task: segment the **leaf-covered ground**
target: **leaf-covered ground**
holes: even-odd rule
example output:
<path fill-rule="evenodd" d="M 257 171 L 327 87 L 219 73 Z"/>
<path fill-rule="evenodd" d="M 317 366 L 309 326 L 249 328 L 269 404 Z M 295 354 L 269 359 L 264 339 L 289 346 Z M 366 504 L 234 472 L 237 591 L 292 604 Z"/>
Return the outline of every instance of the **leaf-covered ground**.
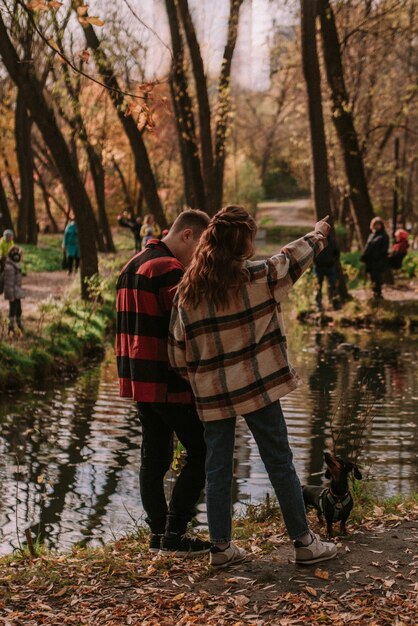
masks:
<path fill-rule="evenodd" d="M 47 554 L 37 559 L 13 558 L 0 560 L 0 626 L 38 626 L 42 625 L 103 626 L 135 625 L 148 626 L 225 625 L 284 626 L 296 624 L 313 624 L 389 626 L 416 626 L 418 618 L 418 507 L 415 500 L 406 508 L 402 503 L 390 512 L 375 506 L 372 512 L 353 528 L 350 536 L 337 540 L 339 551 L 336 559 L 311 567 L 295 566 L 291 561 L 293 554 L 280 521 L 239 520 L 235 530 L 241 544 L 252 553 L 246 562 L 220 571 L 214 571 L 208 566 L 207 555 L 186 559 L 146 554 L 144 532 L 133 538 L 121 540 L 101 549 L 76 550 L 64 555 Z"/>

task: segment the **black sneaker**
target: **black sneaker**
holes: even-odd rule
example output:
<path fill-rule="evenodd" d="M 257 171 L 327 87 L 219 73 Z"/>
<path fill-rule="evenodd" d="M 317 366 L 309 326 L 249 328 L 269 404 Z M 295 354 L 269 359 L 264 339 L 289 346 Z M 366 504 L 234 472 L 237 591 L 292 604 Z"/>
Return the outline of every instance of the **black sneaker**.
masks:
<path fill-rule="evenodd" d="M 168 532 L 162 537 L 160 553 L 170 552 L 179 555 L 189 556 L 208 553 L 211 547 L 211 542 L 200 539 L 196 537 L 191 537 L 186 534 L 176 533 L 172 533 Z"/>
<path fill-rule="evenodd" d="M 155 534 L 151 533 L 149 541 L 149 551 L 151 552 L 158 553 L 160 550 L 161 546 L 161 542 L 163 535 L 164 534 Z"/>

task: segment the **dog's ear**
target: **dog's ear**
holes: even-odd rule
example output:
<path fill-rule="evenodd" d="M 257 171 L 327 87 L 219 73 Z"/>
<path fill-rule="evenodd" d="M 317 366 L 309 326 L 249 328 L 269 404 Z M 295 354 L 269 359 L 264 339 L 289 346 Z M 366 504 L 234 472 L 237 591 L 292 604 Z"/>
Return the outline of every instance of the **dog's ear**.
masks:
<path fill-rule="evenodd" d="M 325 478 L 327 479 L 331 479 L 331 473 L 329 469 L 326 469 L 325 474 Z"/>
<path fill-rule="evenodd" d="M 360 471 L 356 465 L 354 465 L 353 468 L 354 477 L 358 480 L 362 480 L 362 475 Z"/>

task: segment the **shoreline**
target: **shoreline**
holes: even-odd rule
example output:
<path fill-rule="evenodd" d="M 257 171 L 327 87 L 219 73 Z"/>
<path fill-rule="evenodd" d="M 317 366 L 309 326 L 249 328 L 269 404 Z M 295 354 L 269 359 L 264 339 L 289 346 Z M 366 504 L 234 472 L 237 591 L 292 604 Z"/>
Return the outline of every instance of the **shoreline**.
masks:
<path fill-rule="evenodd" d="M 416 622 L 418 551 L 418 495 L 406 499 L 396 498 L 381 502 L 359 495 L 346 538 L 337 537 L 338 557 L 317 566 L 296 566 L 290 562 L 293 552 L 275 504 L 270 500 L 247 511 L 247 515 L 234 521 L 236 542 L 250 552 L 248 560 L 232 567 L 217 571 L 209 567 L 207 555 L 187 559 L 166 555 L 154 555 L 147 552 L 147 533 L 142 528 L 133 536 L 117 540 L 100 548 L 75 549 L 65 554 L 42 552 L 34 558 L 27 553 L 0 558 L 0 582 L 4 591 L 0 606 L 3 624 L 31 626 L 65 624 L 77 626 L 122 625 L 185 626 L 194 624 L 272 626 L 281 624 L 330 623 L 338 626 L 349 623 L 387 625 L 396 623 L 414 626 Z M 313 528 L 317 532 L 316 516 L 309 514 Z M 392 610 L 400 622 L 391 620 Z"/>

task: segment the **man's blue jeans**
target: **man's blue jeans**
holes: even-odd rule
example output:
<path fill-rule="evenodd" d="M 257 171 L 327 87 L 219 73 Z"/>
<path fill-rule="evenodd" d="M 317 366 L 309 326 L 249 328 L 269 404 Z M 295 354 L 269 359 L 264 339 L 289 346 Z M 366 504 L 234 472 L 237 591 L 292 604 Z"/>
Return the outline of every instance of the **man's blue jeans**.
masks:
<path fill-rule="evenodd" d="M 280 403 L 276 402 L 261 409 L 243 416 L 256 441 L 260 454 L 279 502 L 288 533 L 292 541 L 308 533 L 308 525 L 300 483 L 293 464 L 293 457 L 288 441 L 287 429 Z M 206 497 L 208 522 L 211 541 L 219 544 L 231 541 L 232 519 L 231 491 L 233 475 L 233 461 L 236 418 L 204 422 L 206 448 Z"/>

